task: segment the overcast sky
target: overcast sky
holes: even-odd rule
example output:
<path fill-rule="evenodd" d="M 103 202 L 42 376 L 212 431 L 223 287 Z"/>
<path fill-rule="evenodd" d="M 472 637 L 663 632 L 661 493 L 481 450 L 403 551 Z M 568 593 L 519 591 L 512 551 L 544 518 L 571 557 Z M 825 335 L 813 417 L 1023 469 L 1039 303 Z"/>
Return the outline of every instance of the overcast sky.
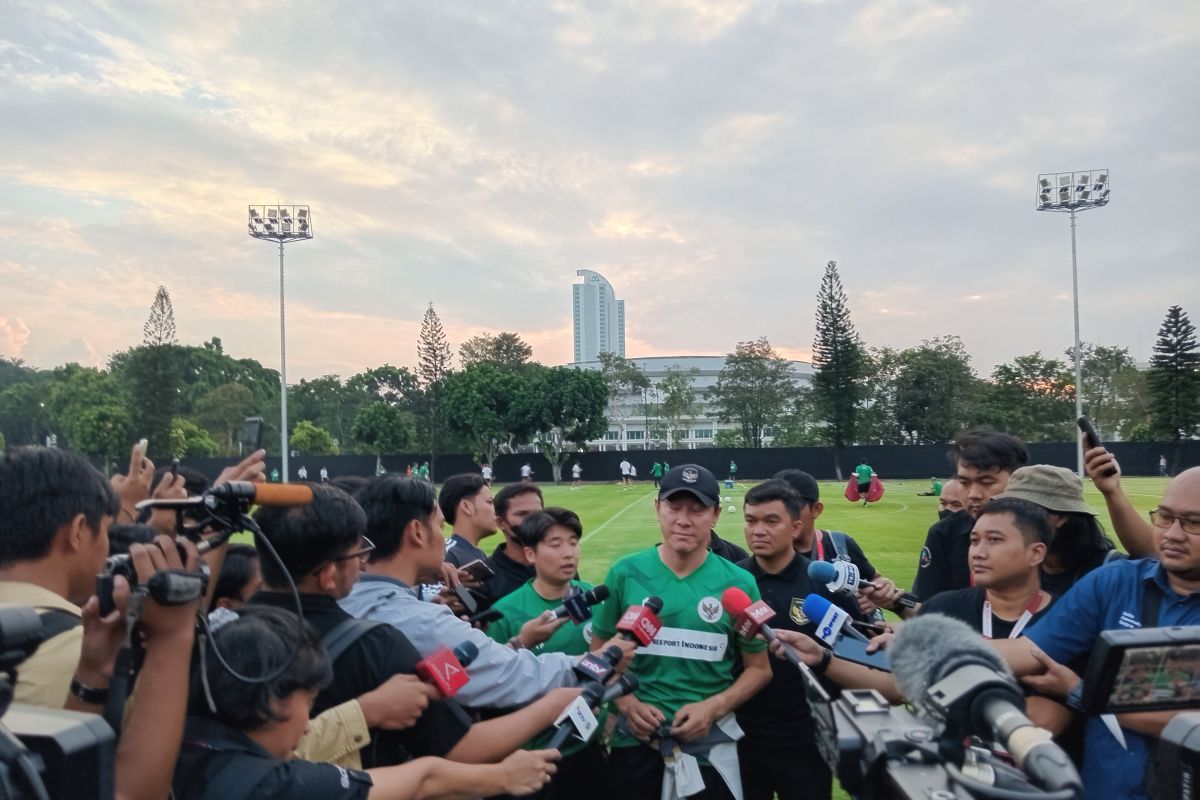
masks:
<path fill-rule="evenodd" d="M 246 236 L 246 205 L 274 201 L 311 204 L 316 239 L 288 247 L 289 379 L 351 373 L 382 363 L 412 365 L 423 307 L 432 300 L 455 347 L 476 332 L 518 330 L 545 364 L 571 359 L 571 288 L 579 267 L 604 273 L 626 304 L 628 356 L 725 353 L 740 341 L 764 336 L 789 356 L 806 358 L 813 338 L 814 298 L 826 261 L 838 261 L 855 322 L 868 345 L 906 347 L 936 335 L 960 334 L 980 371 L 1034 349 L 1059 354 L 1072 341 L 1069 219 L 1033 210 L 1037 173 L 1106 167 L 1112 170 L 1112 203 L 1078 218 L 1083 339 L 1126 347 L 1145 360 L 1167 306 L 1180 302 L 1200 323 L 1200 2 L 758 2 L 702 0 L 348 3 L 315 2 L 0 2 L 0 352 L 39 366 L 105 363 L 109 354 L 137 343 L 158 283 L 170 289 L 182 343 L 220 336 L 228 352 L 279 366 L 277 251 Z"/>

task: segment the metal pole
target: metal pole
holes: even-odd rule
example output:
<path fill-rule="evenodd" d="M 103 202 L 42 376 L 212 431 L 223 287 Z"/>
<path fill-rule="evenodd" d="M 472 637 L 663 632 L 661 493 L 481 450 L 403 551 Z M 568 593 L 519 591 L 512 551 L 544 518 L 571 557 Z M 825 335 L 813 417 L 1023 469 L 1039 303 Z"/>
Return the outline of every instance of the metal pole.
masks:
<path fill-rule="evenodd" d="M 1080 336 L 1078 277 L 1076 239 L 1076 209 L 1070 209 L 1072 267 L 1074 330 L 1075 407 L 1076 418 L 1083 416 L 1082 399 L 1082 357 Z M 1077 472 L 1080 477 L 1084 477 L 1083 454 L 1083 444 L 1080 436 L 1076 435 L 1077 465 Z"/>
<path fill-rule="evenodd" d="M 279 247 L 280 285 L 280 344 L 281 358 L 280 362 L 281 390 L 281 428 L 280 433 L 282 466 L 281 475 L 282 481 L 286 483 L 289 479 L 288 415 L 287 410 L 286 346 L 285 290 L 284 253 L 284 243 L 280 240 Z"/>

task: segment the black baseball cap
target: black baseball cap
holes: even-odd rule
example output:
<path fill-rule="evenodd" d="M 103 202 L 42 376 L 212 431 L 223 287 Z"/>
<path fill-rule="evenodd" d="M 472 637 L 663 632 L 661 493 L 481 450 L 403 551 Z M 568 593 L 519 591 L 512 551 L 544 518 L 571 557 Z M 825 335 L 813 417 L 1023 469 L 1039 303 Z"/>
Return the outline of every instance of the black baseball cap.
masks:
<path fill-rule="evenodd" d="M 701 466 L 694 464 L 683 464 L 672 468 L 660 481 L 659 499 L 664 499 L 681 492 L 689 493 L 698 499 L 708 508 L 720 504 L 720 491 L 718 482 L 712 472 Z"/>
<path fill-rule="evenodd" d="M 819 501 L 819 487 L 817 481 L 808 473 L 798 469 L 791 468 L 779 471 L 773 476 L 773 480 L 781 480 L 787 483 L 799 494 L 802 499 L 811 504 Z"/>

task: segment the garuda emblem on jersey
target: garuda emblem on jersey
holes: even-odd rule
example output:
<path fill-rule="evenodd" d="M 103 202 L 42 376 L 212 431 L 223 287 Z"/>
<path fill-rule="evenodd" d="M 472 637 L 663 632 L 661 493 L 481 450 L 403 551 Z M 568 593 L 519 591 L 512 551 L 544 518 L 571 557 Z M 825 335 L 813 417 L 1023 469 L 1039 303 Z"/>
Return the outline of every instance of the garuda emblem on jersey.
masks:
<path fill-rule="evenodd" d="M 699 602 L 697 608 L 697 612 L 701 619 L 709 623 L 715 623 L 721 618 L 723 611 L 720 601 L 714 597 L 704 597 Z"/>
<path fill-rule="evenodd" d="M 803 598 L 792 598 L 789 609 L 789 616 L 794 623 L 798 625 L 803 625 L 809 622 L 803 610 Z"/>

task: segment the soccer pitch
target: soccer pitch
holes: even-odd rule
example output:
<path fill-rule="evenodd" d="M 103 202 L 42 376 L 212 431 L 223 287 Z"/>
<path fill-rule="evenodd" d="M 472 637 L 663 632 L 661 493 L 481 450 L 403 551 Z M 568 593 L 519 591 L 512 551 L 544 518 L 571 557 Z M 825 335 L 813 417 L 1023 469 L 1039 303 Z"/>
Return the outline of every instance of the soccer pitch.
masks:
<path fill-rule="evenodd" d="M 903 587 L 911 587 L 927 529 L 937 520 L 937 498 L 916 495 L 928 489 L 929 481 L 885 481 L 885 498 L 864 508 L 843 498 L 844 483 L 821 482 L 821 498 L 826 507 L 817 524 L 819 528 L 845 531 L 857 540 L 875 567 Z M 584 529 L 581 576 L 591 583 L 602 583 L 612 563 L 621 557 L 661 541 L 653 504 L 655 493 L 652 482 L 642 481 L 628 489 L 616 484 L 586 484 L 574 492 L 566 485 L 540 484 L 547 506 L 564 506 L 580 515 Z M 722 488 L 723 508 L 716 527 L 720 536 L 745 548 L 741 511 L 743 495 L 756 482 L 739 480 L 732 489 Z M 1156 507 L 1169 480 L 1162 478 L 1126 478 L 1122 485 L 1137 509 L 1144 512 Z M 1098 513 L 1111 538 L 1116 542 L 1101 495 L 1085 480 L 1085 499 Z M 500 540 L 491 536 L 483 545 L 489 553 Z"/>

